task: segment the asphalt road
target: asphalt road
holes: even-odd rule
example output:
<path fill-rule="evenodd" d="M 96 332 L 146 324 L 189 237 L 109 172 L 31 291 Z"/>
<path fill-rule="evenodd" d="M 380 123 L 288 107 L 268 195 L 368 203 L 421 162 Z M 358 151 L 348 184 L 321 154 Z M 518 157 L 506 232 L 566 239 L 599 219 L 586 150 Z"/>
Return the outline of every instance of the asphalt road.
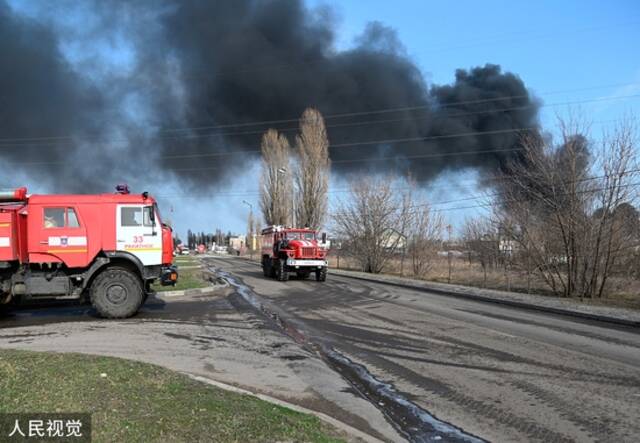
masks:
<path fill-rule="evenodd" d="M 90 306 L 71 303 L 23 306 L 0 314 L 0 347 L 38 351 L 73 352 L 120 357 L 159 365 L 215 383 L 223 383 L 324 414 L 378 439 L 393 442 L 403 440 L 377 407 L 353 392 L 353 387 L 314 352 L 297 343 L 255 310 L 230 288 L 219 288 L 208 294 L 169 297 L 162 295 L 150 297 L 135 317 L 121 320 L 100 319 Z M 360 434 L 338 426 L 347 432 L 348 441 L 361 442 Z"/>
<path fill-rule="evenodd" d="M 365 367 L 373 376 L 392 384 L 399 393 L 440 419 L 460 427 L 467 432 L 491 441 L 638 441 L 640 434 L 640 330 L 449 297 L 331 275 L 325 283 L 297 280 L 279 282 L 264 278 L 259 267 L 252 263 L 238 259 L 217 259 L 206 259 L 210 265 L 233 275 L 257 295 L 279 309 L 283 317 L 312 341 L 329 345 Z"/>

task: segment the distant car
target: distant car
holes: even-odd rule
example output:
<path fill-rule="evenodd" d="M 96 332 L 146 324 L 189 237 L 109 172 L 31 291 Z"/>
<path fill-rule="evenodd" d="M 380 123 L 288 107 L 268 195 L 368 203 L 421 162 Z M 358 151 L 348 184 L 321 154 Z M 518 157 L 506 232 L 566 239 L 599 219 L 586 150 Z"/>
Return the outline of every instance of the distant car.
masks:
<path fill-rule="evenodd" d="M 181 252 L 181 255 L 189 255 L 190 253 L 191 252 L 187 249 L 183 249 Z"/>

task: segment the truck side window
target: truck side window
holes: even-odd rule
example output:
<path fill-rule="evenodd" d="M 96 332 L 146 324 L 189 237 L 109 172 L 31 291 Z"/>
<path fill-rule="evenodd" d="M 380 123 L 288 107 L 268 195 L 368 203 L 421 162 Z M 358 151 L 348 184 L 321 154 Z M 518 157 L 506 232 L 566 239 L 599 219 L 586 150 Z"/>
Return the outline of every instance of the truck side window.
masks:
<path fill-rule="evenodd" d="M 155 207 L 151 206 L 146 206 L 144 207 L 143 216 L 143 220 L 144 226 L 153 226 L 154 224 L 153 225 L 151 214 Z"/>
<path fill-rule="evenodd" d="M 65 226 L 65 208 L 44 208 L 44 228 L 60 228 Z"/>
<path fill-rule="evenodd" d="M 142 226 L 142 207 L 121 207 L 121 226 L 127 226 L 131 227 Z"/>
<path fill-rule="evenodd" d="M 72 208 L 67 208 L 67 227 L 70 228 L 76 228 L 80 227 L 79 220 L 78 222 L 77 216 L 74 209 Z"/>
<path fill-rule="evenodd" d="M 80 225 L 75 210 L 72 208 L 44 208 L 44 228 L 78 228 Z"/>

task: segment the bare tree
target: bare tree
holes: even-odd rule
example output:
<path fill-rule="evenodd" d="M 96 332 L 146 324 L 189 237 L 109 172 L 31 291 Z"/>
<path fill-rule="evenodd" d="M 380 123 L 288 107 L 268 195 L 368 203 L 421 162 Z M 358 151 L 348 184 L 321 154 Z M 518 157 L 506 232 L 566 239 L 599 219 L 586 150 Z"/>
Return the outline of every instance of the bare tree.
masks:
<path fill-rule="evenodd" d="M 503 217 L 509 218 L 510 236 L 533 263 L 536 271 L 553 291 L 566 296 L 601 297 L 605 295 L 608 279 L 626 252 L 625 247 L 630 240 L 624 229 L 626 224 L 619 208 L 634 201 L 636 197 L 632 181 L 638 174 L 635 150 L 637 140 L 632 125 L 624 124 L 613 133 L 604 136 L 599 155 L 595 158 L 591 152 L 586 128 L 574 122 L 561 122 L 562 144 L 556 146 L 536 138 L 523 137 L 523 161 L 512 166 L 504 178 L 501 198 Z"/>
<path fill-rule="evenodd" d="M 298 167 L 295 174 L 296 196 L 296 221 L 299 226 L 307 226 L 317 230 L 322 224 L 326 215 L 330 165 L 328 148 L 329 144 L 323 118 L 320 112 L 310 107 L 304 112 L 300 121 L 300 135 L 296 137 Z"/>
<path fill-rule="evenodd" d="M 291 211 L 291 194 L 292 189 L 289 171 L 290 148 L 286 137 L 275 130 L 269 129 L 263 136 L 261 145 L 262 157 L 262 173 L 260 183 L 260 204 L 265 222 L 269 225 L 287 225 L 290 219 Z"/>
<path fill-rule="evenodd" d="M 495 267 L 498 261 L 500 250 L 498 233 L 490 220 L 482 216 L 477 218 L 470 218 L 465 221 L 462 234 L 462 239 L 472 258 L 478 261 L 483 271 L 483 286 L 486 287 L 487 283 L 487 272 L 488 268 Z"/>
<path fill-rule="evenodd" d="M 407 228 L 407 253 L 411 261 L 413 274 L 416 276 L 422 276 L 431 269 L 433 262 L 442 243 L 442 238 L 444 226 L 444 220 L 440 213 L 432 211 L 429 205 L 423 203 L 412 205 L 413 207 Z"/>
<path fill-rule="evenodd" d="M 350 256 L 361 265 L 363 271 L 373 273 L 380 273 L 388 261 L 406 241 L 406 233 L 398 230 L 407 225 L 406 217 L 410 214 L 410 200 L 392 189 L 390 178 L 381 178 L 361 177 L 352 182 L 348 201 L 340 203 L 338 209 L 334 215 L 335 232 L 337 236 L 344 239 L 343 246 L 346 255 Z"/>

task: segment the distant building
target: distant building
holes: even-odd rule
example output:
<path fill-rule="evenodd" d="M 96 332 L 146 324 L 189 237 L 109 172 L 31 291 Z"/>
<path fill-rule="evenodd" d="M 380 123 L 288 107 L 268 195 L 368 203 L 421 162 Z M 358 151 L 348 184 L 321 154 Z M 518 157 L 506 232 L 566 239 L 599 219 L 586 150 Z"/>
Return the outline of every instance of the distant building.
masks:
<path fill-rule="evenodd" d="M 229 248 L 230 248 L 236 251 L 243 251 L 246 246 L 246 236 L 244 235 L 240 235 L 236 236 L 233 236 L 229 237 Z"/>
<path fill-rule="evenodd" d="M 388 232 L 388 236 L 386 240 L 382 246 L 386 249 L 393 249 L 395 248 L 399 250 L 403 250 L 406 246 L 406 236 L 405 236 L 394 230 L 391 230 L 391 232 L 387 231 Z"/>

